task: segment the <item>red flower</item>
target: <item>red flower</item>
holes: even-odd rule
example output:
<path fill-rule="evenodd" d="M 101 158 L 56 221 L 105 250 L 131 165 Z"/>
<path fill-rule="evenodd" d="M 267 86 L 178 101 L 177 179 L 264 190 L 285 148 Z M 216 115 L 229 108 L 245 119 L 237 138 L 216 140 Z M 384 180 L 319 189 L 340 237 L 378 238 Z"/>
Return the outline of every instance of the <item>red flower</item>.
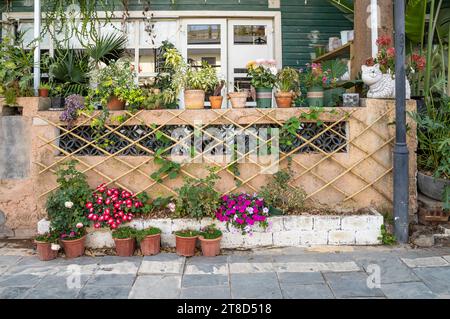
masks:
<path fill-rule="evenodd" d="M 377 39 L 376 43 L 378 46 L 387 47 L 391 45 L 392 41 L 392 39 L 388 36 L 382 36 Z"/>
<path fill-rule="evenodd" d="M 396 48 L 393 47 L 389 48 L 386 50 L 387 56 L 391 58 L 395 57 L 395 49 Z"/>
<path fill-rule="evenodd" d="M 366 60 L 365 64 L 367 65 L 365 66 L 373 66 L 375 65 L 375 61 L 373 57 L 370 57 L 370 58 Z"/>

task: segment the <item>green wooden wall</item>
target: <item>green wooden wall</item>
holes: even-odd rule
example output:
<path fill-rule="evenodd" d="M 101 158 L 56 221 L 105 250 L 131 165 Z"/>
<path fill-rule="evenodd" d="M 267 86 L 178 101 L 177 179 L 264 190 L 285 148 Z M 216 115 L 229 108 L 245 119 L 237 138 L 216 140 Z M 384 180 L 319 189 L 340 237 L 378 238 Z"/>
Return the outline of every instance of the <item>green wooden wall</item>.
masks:
<path fill-rule="evenodd" d="M 310 61 L 310 54 L 311 50 L 307 36 L 310 31 L 318 29 L 321 33 L 321 41 L 326 45 L 330 36 L 339 36 L 341 30 L 353 28 L 352 23 L 345 18 L 341 12 L 325 0 L 308 0 L 306 5 L 304 0 L 281 0 L 281 9 L 268 9 L 268 0 L 205 0 L 175 0 L 175 4 L 171 6 L 171 0 L 151 0 L 151 8 L 154 10 L 205 10 L 228 11 L 266 11 L 270 10 L 281 11 L 282 15 L 283 64 L 291 66 L 301 66 Z M 139 0 L 130 0 L 129 10 L 142 10 L 146 0 L 141 0 L 139 5 Z M 32 7 L 22 7 L 23 1 L 13 1 L 13 11 L 19 12 L 32 10 Z M 4 7 L 6 0 L 0 0 L 0 10 Z"/>

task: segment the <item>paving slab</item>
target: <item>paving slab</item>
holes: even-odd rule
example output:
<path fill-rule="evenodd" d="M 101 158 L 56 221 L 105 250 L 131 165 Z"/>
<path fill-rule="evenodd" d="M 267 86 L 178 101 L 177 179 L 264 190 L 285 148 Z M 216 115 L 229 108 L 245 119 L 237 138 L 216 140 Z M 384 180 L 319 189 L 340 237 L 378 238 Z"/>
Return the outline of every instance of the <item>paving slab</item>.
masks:
<path fill-rule="evenodd" d="M 15 264 L 24 257 L 20 256 L 0 256 L 0 265 L 7 265 L 9 266 Z"/>
<path fill-rule="evenodd" d="M 167 260 L 164 260 L 156 258 L 151 258 L 145 257 L 142 262 L 138 271 L 139 275 L 151 275 L 172 274 L 176 274 L 181 275 L 183 271 L 184 267 L 185 257 L 175 257 L 177 258 L 171 257 Z"/>
<path fill-rule="evenodd" d="M 174 299 L 180 297 L 181 283 L 181 276 L 177 275 L 144 275 L 137 278 L 129 294 L 129 298 L 134 299 Z"/>
<path fill-rule="evenodd" d="M 229 264 L 230 263 L 272 263 L 273 261 L 273 256 L 269 255 L 244 254 L 246 255 L 230 255 L 228 259 Z"/>
<path fill-rule="evenodd" d="M 346 273 L 325 273 L 324 275 L 325 279 L 328 283 L 331 288 L 334 295 L 338 298 L 344 298 L 367 297 L 384 297 L 384 296 L 381 290 L 377 288 L 370 289 L 367 284 L 367 280 L 368 276 L 362 272 L 348 272 Z"/>
<path fill-rule="evenodd" d="M 200 287 L 215 286 L 228 286 L 229 284 L 227 275 L 202 274 L 200 275 L 186 275 L 186 273 L 183 277 L 182 282 L 182 287 L 187 287 L 185 288 L 193 287 L 197 287 L 202 286 Z"/>
<path fill-rule="evenodd" d="M 189 264 L 185 265 L 184 274 L 222 274 L 227 275 L 229 272 L 229 268 L 228 264 L 224 263 L 220 263 L 216 264 L 208 263 L 204 264 L 197 263 L 193 264 Z"/>
<path fill-rule="evenodd" d="M 131 287 L 134 283 L 136 276 L 131 274 L 121 275 L 123 274 L 99 274 L 90 277 L 87 283 L 87 285 L 107 286 L 129 286 Z"/>
<path fill-rule="evenodd" d="M 218 286 L 216 287 L 205 287 L 197 288 L 199 287 L 182 288 L 181 291 L 180 299 L 201 299 L 199 300 L 208 299 L 231 299 L 231 292 L 229 287 Z"/>
<path fill-rule="evenodd" d="M 78 294 L 77 298 L 80 299 L 127 299 L 130 291 L 131 287 L 127 286 L 105 286 L 87 285 L 82 288 Z"/>
<path fill-rule="evenodd" d="M 71 287 L 82 288 L 86 284 L 90 277 L 90 275 L 75 275 L 48 275 L 42 278 L 34 288 L 39 289 L 57 288 L 62 289 L 70 289 Z"/>
<path fill-rule="evenodd" d="M 0 288 L 0 299 L 22 299 L 23 297 L 29 289 L 32 289 L 29 287 L 4 287 Z"/>
<path fill-rule="evenodd" d="M 281 284 L 281 289 L 283 298 L 288 299 L 334 299 L 334 295 L 328 285 L 323 283 L 323 284 L 299 285 L 285 285 Z"/>
<path fill-rule="evenodd" d="M 319 272 L 286 272 L 282 273 L 278 273 L 278 279 L 281 285 L 305 285 L 320 284 L 325 283 L 324 279 L 321 273 Z"/>
<path fill-rule="evenodd" d="M 359 271 L 360 267 L 353 261 L 348 261 L 346 262 L 294 262 L 278 263 L 274 263 L 274 267 L 275 271 L 280 272 L 345 272 L 347 271 L 352 272 Z"/>
<path fill-rule="evenodd" d="M 51 288 L 33 288 L 28 290 L 23 297 L 25 299 L 73 299 L 77 297 L 81 289 L 71 289 Z"/>
<path fill-rule="evenodd" d="M 193 265 L 202 264 L 200 265 L 209 264 L 224 264 L 228 263 L 229 257 L 228 255 L 219 255 L 221 256 L 211 257 L 199 256 L 195 256 L 190 258 L 186 258 L 186 265 Z"/>
<path fill-rule="evenodd" d="M 231 289 L 232 297 L 238 299 L 281 299 L 282 297 L 281 291 L 278 283 L 278 279 L 276 273 L 255 273 L 251 274 L 230 274 Z"/>
<path fill-rule="evenodd" d="M 444 258 L 440 257 L 423 257 L 421 258 L 402 258 L 402 260 L 407 266 L 411 268 L 428 267 L 435 267 L 448 266 L 450 265 Z"/>
<path fill-rule="evenodd" d="M 274 272 L 274 267 L 272 263 L 268 262 L 264 263 L 248 262 L 238 262 L 240 263 L 234 262 L 236 263 L 230 263 L 229 266 L 230 273 L 261 273 Z"/>
<path fill-rule="evenodd" d="M 408 282 L 406 283 L 400 283 L 382 284 L 381 289 L 386 296 L 390 299 L 432 299 L 438 297 L 422 282 Z"/>
<path fill-rule="evenodd" d="M 0 276 L 0 287 L 32 287 L 38 284 L 38 283 L 42 278 L 43 276 L 32 275 L 26 274 L 23 275 L 21 274 L 17 275 L 6 275 Z"/>
<path fill-rule="evenodd" d="M 126 257 L 108 256 L 104 256 L 102 260 L 98 267 L 96 274 L 120 274 L 124 275 L 127 274 L 136 275 L 137 272 L 142 262 L 142 257 Z"/>
<path fill-rule="evenodd" d="M 432 268 L 418 268 L 414 269 L 414 273 L 436 294 L 441 294 L 450 295 L 450 267 L 436 267 Z"/>
<path fill-rule="evenodd" d="M 399 258 L 394 257 L 387 259 L 367 259 L 359 260 L 358 263 L 360 263 L 365 271 L 369 274 L 375 273 L 373 272 L 376 271 L 376 267 L 379 267 L 381 283 L 395 283 L 415 281 L 419 281 L 418 277 L 414 273 L 411 269 L 406 266 Z"/>

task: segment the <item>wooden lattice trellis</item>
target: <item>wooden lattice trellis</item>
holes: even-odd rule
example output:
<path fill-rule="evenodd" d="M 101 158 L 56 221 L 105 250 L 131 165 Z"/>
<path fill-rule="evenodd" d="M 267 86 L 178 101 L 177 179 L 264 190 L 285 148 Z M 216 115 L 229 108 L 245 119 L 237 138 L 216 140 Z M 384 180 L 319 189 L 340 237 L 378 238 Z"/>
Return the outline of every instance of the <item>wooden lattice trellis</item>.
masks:
<path fill-rule="evenodd" d="M 181 178 L 172 181 L 167 175 L 162 176 L 162 181 L 156 181 L 149 176 L 158 168 L 154 162 L 155 150 L 140 143 L 147 138 L 157 133 L 172 143 L 162 150 L 166 153 L 179 146 L 199 132 L 218 143 L 224 142 L 206 130 L 210 125 L 232 125 L 237 133 L 244 130 L 261 144 L 275 143 L 275 135 L 266 140 L 248 129 L 256 125 L 269 124 L 281 128 L 288 119 L 311 111 L 303 109 L 177 110 L 139 111 L 135 113 L 124 111 L 116 113 L 127 116 L 124 122 L 118 124 L 108 121 L 105 125 L 106 132 L 100 138 L 113 134 L 127 144 L 117 151 L 111 152 L 94 140 L 86 138 L 77 134 L 77 129 L 87 125 L 95 118 L 101 116 L 99 112 L 84 115 L 70 129 L 58 119 L 59 112 L 37 112 L 35 116 L 47 124 L 37 129 L 35 134 L 38 140 L 37 155 L 35 161 L 39 168 L 38 172 L 39 178 L 47 178 L 49 173 L 54 173 L 58 165 L 69 159 L 75 159 L 92 184 L 103 181 L 109 185 L 113 184 L 137 193 L 147 192 L 153 195 L 176 195 L 176 188 L 182 184 Z M 279 156 L 272 164 L 276 166 L 285 167 L 289 158 L 294 174 L 291 182 L 292 186 L 305 188 L 308 199 L 324 204 L 357 207 L 364 207 L 371 203 L 382 204 L 390 204 L 392 200 L 391 184 L 392 162 L 393 129 L 390 125 L 394 114 L 394 103 L 384 103 L 382 108 L 374 105 L 363 108 L 337 108 L 332 114 L 329 108 L 320 114 L 321 128 L 315 135 L 306 137 L 301 134 L 295 134 L 301 143 L 288 151 L 280 151 Z M 237 150 L 235 158 L 230 162 L 223 164 L 201 152 L 193 155 L 190 163 L 182 163 L 180 171 L 180 178 L 184 176 L 193 178 L 204 177 L 206 165 L 216 167 L 221 180 L 216 186 L 219 193 L 230 193 L 242 191 L 256 192 L 266 183 L 267 173 L 272 168 L 251 158 L 252 149 L 244 153 Z M 314 143 L 325 134 L 331 134 L 345 141 L 332 151 L 326 151 Z M 182 139 L 177 139 L 163 131 L 167 125 L 187 126 L 196 128 Z M 136 139 L 131 138 L 120 131 L 131 125 L 139 125 L 146 128 L 145 134 Z M 63 138 L 70 138 L 80 140 L 85 144 L 75 150 L 66 150 L 57 143 Z M 43 184 L 41 197 L 46 195 L 58 187 L 53 180 Z M 123 156 L 124 151 L 132 147 L 146 152 L 146 156 Z M 101 156 L 79 156 L 80 149 L 93 148 Z M 307 146 L 314 151 L 309 153 L 298 153 Z M 336 128 L 343 123 L 347 126 L 345 133 Z M 240 174 L 228 169 L 234 165 L 238 165 Z M 195 163 L 199 158 L 203 158 L 203 164 Z M 244 157 L 247 163 L 239 163 Z"/>

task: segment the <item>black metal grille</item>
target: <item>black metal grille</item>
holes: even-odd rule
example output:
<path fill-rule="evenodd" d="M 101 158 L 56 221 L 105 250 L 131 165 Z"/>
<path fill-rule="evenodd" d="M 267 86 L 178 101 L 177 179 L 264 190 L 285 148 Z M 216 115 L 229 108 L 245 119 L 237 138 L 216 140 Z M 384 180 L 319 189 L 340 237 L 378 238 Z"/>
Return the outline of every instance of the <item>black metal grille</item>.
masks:
<path fill-rule="evenodd" d="M 252 139 L 261 145 L 264 144 L 250 134 L 242 132 L 241 128 L 231 125 L 212 125 L 204 129 L 216 138 L 204 133 L 200 136 L 196 134 L 186 138 L 193 130 L 193 126 L 181 125 L 173 125 L 165 126 L 158 131 L 163 133 L 151 133 L 153 129 L 144 125 L 134 125 L 124 126 L 119 129 L 118 133 L 105 129 L 98 131 L 88 126 L 82 126 L 71 131 L 76 135 L 66 134 L 59 138 L 59 147 L 66 152 L 79 156 L 105 156 L 112 154 L 123 156 L 147 156 L 152 155 L 146 149 L 155 152 L 159 149 L 166 149 L 176 143 L 164 135 L 170 136 L 176 140 L 184 140 L 166 153 L 186 154 L 186 150 L 190 151 L 195 149 L 195 153 L 207 152 L 214 155 L 231 153 L 232 149 L 229 144 L 232 140 L 236 144 L 240 134 L 245 136 L 245 152 L 250 152 L 249 146 Z M 295 153 L 320 153 L 319 149 L 330 154 L 338 149 L 342 153 L 347 152 L 346 140 L 347 132 L 346 122 L 339 122 L 332 127 L 335 132 L 330 130 L 321 134 L 327 126 L 334 125 L 327 122 L 325 126 L 314 123 L 302 123 L 297 132 L 304 140 L 295 137 L 290 139 L 293 145 L 280 144 L 280 148 L 284 153 L 300 147 Z M 267 129 L 267 141 L 272 137 L 271 129 L 280 127 L 276 125 L 254 125 L 250 127 L 257 136 L 261 129 Z M 311 142 L 315 147 L 311 145 L 300 146 L 305 144 L 315 136 L 319 136 Z M 135 145 L 128 147 L 131 143 L 138 140 L 141 147 Z M 93 143 L 89 144 L 76 136 L 79 136 Z M 128 140 L 119 135 L 127 136 Z M 95 138 L 104 135 L 104 138 Z"/>

